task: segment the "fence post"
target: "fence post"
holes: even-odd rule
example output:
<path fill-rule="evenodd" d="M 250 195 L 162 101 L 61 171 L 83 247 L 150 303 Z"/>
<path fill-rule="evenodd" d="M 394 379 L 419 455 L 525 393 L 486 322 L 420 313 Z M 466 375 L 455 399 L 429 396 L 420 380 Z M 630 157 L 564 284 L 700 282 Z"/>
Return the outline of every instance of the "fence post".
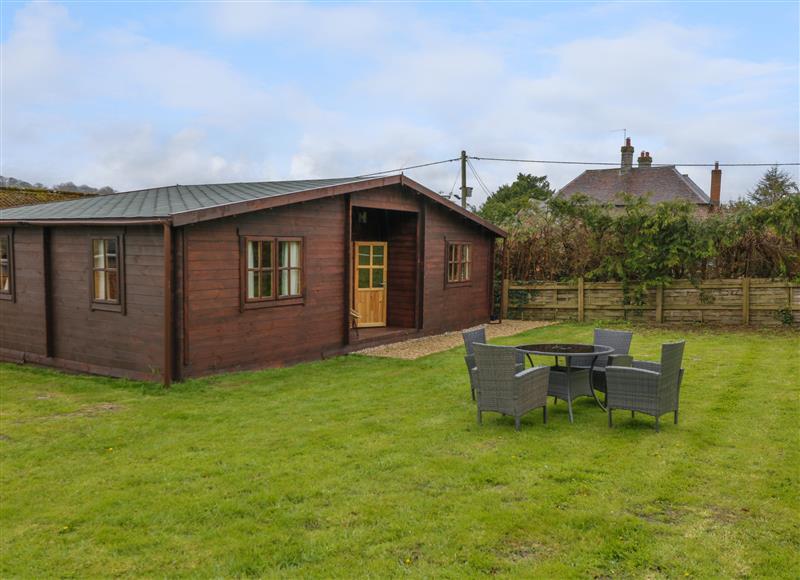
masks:
<path fill-rule="evenodd" d="M 500 316 L 502 321 L 507 318 L 508 310 L 509 286 L 510 282 L 507 278 L 503 278 L 502 282 L 501 295 L 501 306 L 500 304 L 501 311 Z"/>
<path fill-rule="evenodd" d="M 584 279 L 581 275 L 578 280 L 578 322 L 584 322 Z"/>
<path fill-rule="evenodd" d="M 746 277 L 742 279 L 742 324 L 749 325 L 750 321 L 750 277 Z"/>
<path fill-rule="evenodd" d="M 664 289 L 663 284 L 659 284 L 656 288 L 655 322 L 658 324 L 663 324 L 663 293 Z"/>

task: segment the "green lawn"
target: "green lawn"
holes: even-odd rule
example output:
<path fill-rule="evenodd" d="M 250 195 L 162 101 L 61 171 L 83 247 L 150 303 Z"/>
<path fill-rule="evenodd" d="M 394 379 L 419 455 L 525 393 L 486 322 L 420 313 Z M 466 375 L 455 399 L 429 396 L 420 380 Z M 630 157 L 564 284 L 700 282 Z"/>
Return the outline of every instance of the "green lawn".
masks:
<path fill-rule="evenodd" d="M 656 359 L 661 341 L 687 338 L 680 426 L 665 415 L 661 433 L 654 432 L 652 419 L 616 412 L 614 429 L 607 429 L 605 415 L 587 398 L 576 404 L 575 425 L 568 423 L 565 403 L 550 407 L 550 423 L 542 426 L 540 409 L 525 417 L 521 432 L 514 432 L 513 420 L 485 413 L 483 427 L 477 426 L 460 348 L 411 362 L 351 356 L 285 369 L 234 374 L 179 384 L 167 392 L 148 384 L 62 374 L 36 368 L 1 365 L 0 577 L 129 575 L 264 576 L 472 576 L 491 574 L 554 577 L 623 576 L 666 577 L 796 577 L 800 571 L 800 525 L 798 509 L 800 335 L 786 332 L 721 332 L 675 329 L 652 331 L 637 328 L 631 352 L 639 358 Z M 592 326 L 573 324 L 538 329 L 500 342 L 589 341 Z"/>

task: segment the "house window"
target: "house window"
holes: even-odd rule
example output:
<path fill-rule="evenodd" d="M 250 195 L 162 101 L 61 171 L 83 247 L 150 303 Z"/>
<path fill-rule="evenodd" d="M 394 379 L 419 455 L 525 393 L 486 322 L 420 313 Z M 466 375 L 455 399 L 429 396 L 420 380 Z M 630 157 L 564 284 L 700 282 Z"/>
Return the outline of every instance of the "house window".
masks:
<path fill-rule="evenodd" d="M 248 240 L 247 245 L 246 270 L 247 300 L 259 300 L 270 299 L 274 296 L 273 291 L 273 255 L 272 248 L 273 244 L 271 240 Z"/>
<path fill-rule="evenodd" d="M 244 237 L 244 298 L 246 303 L 255 303 L 302 297 L 302 240 L 298 238 L 259 237 Z"/>
<path fill-rule="evenodd" d="M 448 283 L 461 283 L 471 281 L 471 264 L 472 256 L 470 243 L 462 243 L 448 243 L 447 250 L 447 279 Z"/>
<path fill-rule="evenodd" d="M 284 241 L 278 240 L 279 260 L 279 288 L 278 297 L 296 297 L 301 295 L 301 242 L 297 240 L 288 240 Z"/>
<path fill-rule="evenodd" d="M 0 235 L 0 298 L 11 299 L 13 292 L 13 278 L 11 236 L 7 235 Z"/>
<path fill-rule="evenodd" d="M 93 281 L 92 285 L 93 293 L 93 302 L 103 304 L 120 304 L 120 271 L 119 238 L 114 238 L 92 239 L 93 267 Z"/>

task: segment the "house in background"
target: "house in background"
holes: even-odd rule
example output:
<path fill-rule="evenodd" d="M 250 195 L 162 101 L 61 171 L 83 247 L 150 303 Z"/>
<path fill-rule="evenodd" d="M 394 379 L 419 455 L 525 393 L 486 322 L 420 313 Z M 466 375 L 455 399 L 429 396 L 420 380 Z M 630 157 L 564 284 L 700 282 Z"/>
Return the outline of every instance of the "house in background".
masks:
<path fill-rule="evenodd" d="M 602 203 L 609 203 L 619 207 L 625 206 L 619 196 L 620 192 L 639 197 L 647 196 L 652 203 L 658 203 L 664 201 L 687 201 L 696 205 L 700 211 L 707 212 L 720 205 L 721 171 L 717 164 L 711 175 L 711 195 L 707 195 L 688 175 L 681 174 L 674 165 L 653 166 L 653 159 L 649 152 L 643 151 L 638 158 L 638 167 L 633 167 L 634 148 L 631 144 L 631 139 L 627 138 L 625 144 L 621 148 L 621 163 L 619 168 L 587 170 L 561 188 L 557 195 L 569 197 L 577 193 L 582 193 Z"/>
<path fill-rule="evenodd" d="M 4 249 L 0 286 L 0 359 L 20 362 L 29 361 L 72 370 L 165 382 L 227 370 L 276 366 L 338 354 L 399 339 L 464 328 L 489 319 L 492 306 L 493 257 L 496 238 L 506 236 L 502 230 L 403 175 L 383 177 L 162 187 L 43 205 L 0 210 L 0 243 Z"/>

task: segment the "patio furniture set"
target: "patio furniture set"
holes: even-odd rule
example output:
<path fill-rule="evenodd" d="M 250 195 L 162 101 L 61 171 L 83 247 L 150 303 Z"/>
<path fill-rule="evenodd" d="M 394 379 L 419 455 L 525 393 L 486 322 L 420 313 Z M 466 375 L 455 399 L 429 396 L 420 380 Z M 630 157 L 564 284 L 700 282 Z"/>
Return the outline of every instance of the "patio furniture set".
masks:
<path fill-rule="evenodd" d="M 566 401 L 570 423 L 574 422 L 573 401 L 579 397 L 592 397 L 598 406 L 608 414 L 608 425 L 612 427 L 612 410 L 630 410 L 633 417 L 637 411 L 655 417 L 655 430 L 659 431 L 659 417 L 668 412 L 674 413 L 674 423 L 678 423 L 679 392 L 683 376 L 682 360 L 685 341 L 663 344 L 660 363 L 635 360 L 629 353 L 633 336 L 631 332 L 595 329 L 593 344 L 527 344 L 514 347 L 487 345 L 484 328 L 463 332 L 472 398 L 477 404 L 477 421 L 481 425 L 483 412 L 495 412 L 515 417 L 515 428 L 519 430 L 521 417 L 532 410 L 543 408 L 543 421 L 547 423 L 547 396 L 553 396 L 555 405 L 561 399 Z M 533 355 L 556 358 L 553 366 L 535 366 Z M 530 368 L 525 368 L 526 357 L 530 363 Z"/>

